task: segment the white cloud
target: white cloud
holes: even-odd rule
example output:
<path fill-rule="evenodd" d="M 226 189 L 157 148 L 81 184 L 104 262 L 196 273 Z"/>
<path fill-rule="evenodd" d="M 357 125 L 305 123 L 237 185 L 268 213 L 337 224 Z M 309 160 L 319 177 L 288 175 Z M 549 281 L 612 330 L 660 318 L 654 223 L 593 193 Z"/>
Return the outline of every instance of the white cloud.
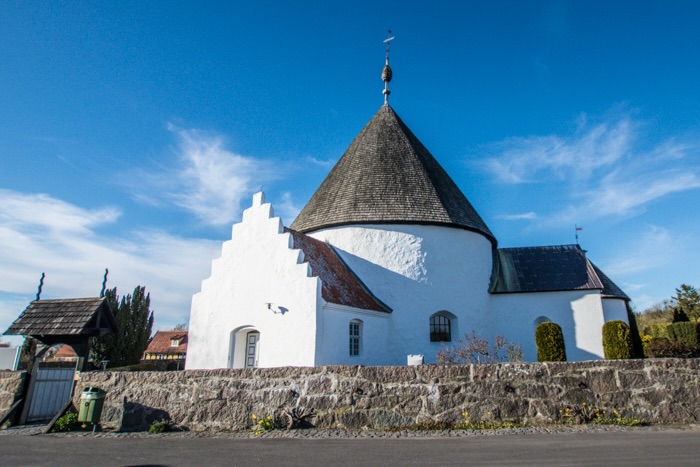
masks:
<path fill-rule="evenodd" d="M 67 233 L 85 233 L 98 225 L 112 223 L 120 217 L 121 213 L 117 208 L 111 207 L 95 210 L 87 210 L 56 199 L 44 194 L 36 194 L 26 195 L 7 190 L 0 189 L 0 225 L 6 227 L 21 226 L 36 229 Z"/>
<path fill-rule="evenodd" d="M 667 229 L 659 226 L 648 226 L 639 238 L 629 242 L 624 250 L 619 252 L 619 256 L 611 258 L 608 263 L 604 265 L 605 272 L 610 276 L 624 276 L 652 270 L 673 262 L 680 249 L 678 242 Z M 637 289 L 641 288 L 638 283 Z"/>
<path fill-rule="evenodd" d="M 136 230 L 120 236 L 99 233 L 95 228 L 114 220 L 116 216 L 114 208 L 90 211 L 46 195 L 25 194 L 6 190 L 0 190 L 0 244 L 7 246 L 0 249 L 0 319 L 0 327 L 8 327 L 35 295 L 41 271 L 47 273 L 42 297 L 49 298 L 95 296 L 99 294 L 105 267 L 110 269 L 108 287 L 117 286 L 120 294 L 130 293 L 136 285 L 144 285 L 151 294 L 157 325 L 167 327 L 187 319 L 192 294 L 198 291 L 201 280 L 209 276 L 211 259 L 216 256 L 221 242 L 192 238 L 183 238 L 157 230 Z M 41 216 L 42 210 L 53 208 L 51 216 Z"/>
<path fill-rule="evenodd" d="M 322 160 L 312 156 L 308 156 L 304 159 L 312 164 L 323 167 L 329 167 L 333 166 L 336 162 L 336 160 L 330 159 Z"/>
<path fill-rule="evenodd" d="M 500 219 L 517 221 L 518 220 L 533 220 L 537 218 L 537 214 L 531 211 L 523 213 L 515 214 L 507 214 L 496 216 Z"/>
<path fill-rule="evenodd" d="M 284 225 L 290 225 L 291 223 L 297 216 L 301 210 L 297 205 L 293 202 L 291 193 L 287 192 L 283 192 L 281 198 L 281 202 L 274 203 L 275 214 L 282 218 Z"/>
<path fill-rule="evenodd" d="M 700 188 L 700 171 L 692 159 L 700 156 L 700 145 L 694 142 L 670 138 L 655 144 L 645 144 L 640 130 L 644 124 L 627 117 L 591 125 L 584 114 L 579 120 L 576 130 L 569 136 L 554 135 L 511 138 L 487 147 L 486 152 L 498 155 L 485 158 L 480 164 L 493 174 L 498 181 L 515 185 L 523 183 L 557 185 L 557 196 L 549 202 L 550 213 L 542 212 L 529 218 L 542 228 L 584 222 L 604 216 L 632 216 L 643 212 L 650 202 L 671 194 Z M 502 219 L 513 219 L 508 215 L 502 215 Z"/>
<path fill-rule="evenodd" d="M 153 206 L 161 205 L 166 202 L 171 203 L 191 213 L 208 225 L 217 226 L 229 224 L 240 217 L 242 209 L 241 201 L 246 201 L 265 184 L 278 178 L 278 170 L 269 162 L 236 154 L 226 149 L 223 136 L 195 129 L 183 129 L 169 124 L 168 129 L 179 138 L 176 153 L 177 158 L 173 165 L 137 175 L 137 183 L 131 182 L 132 196 L 136 201 Z"/>
<path fill-rule="evenodd" d="M 623 119 L 617 122 L 603 123 L 589 129 L 581 128 L 573 135 L 566 137 L 554 135 L 510 138 L 485 148 L 490 153 L 501 153 L 497 156 L 487 158 L 481 163 L 503 183 L 523 183 L 539 181 L 543 173 L 560 178 L 571 177 L 585 179 L 590 177 L 596 169 L 611 165 L 623 157 L 629 150 L 635 135 L 637 125 L 628 119 Z"/>

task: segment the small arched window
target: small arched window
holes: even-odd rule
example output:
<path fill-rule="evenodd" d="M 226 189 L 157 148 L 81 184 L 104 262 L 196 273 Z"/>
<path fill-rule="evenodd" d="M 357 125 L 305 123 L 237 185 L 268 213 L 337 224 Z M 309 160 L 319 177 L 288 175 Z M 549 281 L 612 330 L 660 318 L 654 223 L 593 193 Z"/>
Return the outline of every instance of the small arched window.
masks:
<path fill-rule="evenodd" d="M 450 342 L 452 335 L 452 324 L 451 319 L 446 313 L 436 313 L 430 317 L 430 342 Z"/>
<path fill-rule="evenodd" d="M 349 356 L 359 356 L 361 351 L 362 329 L 362 320 L 352 320 L 349 324 Z"/>

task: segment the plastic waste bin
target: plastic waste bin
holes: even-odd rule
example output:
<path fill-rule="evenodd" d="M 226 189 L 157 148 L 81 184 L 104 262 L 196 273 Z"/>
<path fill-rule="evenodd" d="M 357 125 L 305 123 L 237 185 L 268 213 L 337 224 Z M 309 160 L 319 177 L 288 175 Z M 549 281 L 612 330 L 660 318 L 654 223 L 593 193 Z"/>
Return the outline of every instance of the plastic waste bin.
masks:
<path fill-rule="evenodd" d="M 98 425 L 104 404 L 105 392 L 97 388 L 91 387 L 83 389 L 81 396 L 78 417 L 78 422 L 86 422 Z"/>

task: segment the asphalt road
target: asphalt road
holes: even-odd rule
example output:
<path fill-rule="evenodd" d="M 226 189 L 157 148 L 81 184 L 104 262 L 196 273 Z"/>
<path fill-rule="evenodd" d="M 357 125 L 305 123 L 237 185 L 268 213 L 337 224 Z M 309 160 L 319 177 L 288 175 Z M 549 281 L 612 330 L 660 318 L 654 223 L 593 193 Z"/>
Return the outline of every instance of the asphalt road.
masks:
<path fill-rule="evenodd" d="M 646 431 L 475 436 L 458 438 L 338 439 L 291 439 L 287 438 L 249 439 L 218 437 L 196 437 L 156 436 L 141 438 L 106 438 L 39 436 L 16 436 L 0 438 L 0 465 L 69 465 L 73 466 L 198 465 L 317 465 L 350 466 L 472 465 L 565 466 L 570 465 L 699 466 L 700 430 L 670 430 Z"/>

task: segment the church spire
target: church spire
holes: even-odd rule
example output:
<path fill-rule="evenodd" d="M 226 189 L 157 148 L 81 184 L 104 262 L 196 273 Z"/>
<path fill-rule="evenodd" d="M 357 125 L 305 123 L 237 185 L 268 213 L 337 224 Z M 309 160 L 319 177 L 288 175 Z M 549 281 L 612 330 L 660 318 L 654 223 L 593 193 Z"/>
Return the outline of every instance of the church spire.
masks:
<path fill-rule="evenodd" d="M 384 88 L 383 92 L 384 96 L 384 105 L 388 107 L 388 99 L 390 92 L 389 87 L 389 83 L 392 78 L 392 71 L 389 65 L 389 59 L 390 43 L 395 37 L 391 35 L 391 30 L 388 30 L 388 37 L 383 41 L 386 45 L 386 58 L 385 65 L 382 71 L 382 79 L 384 82 Z"/>

